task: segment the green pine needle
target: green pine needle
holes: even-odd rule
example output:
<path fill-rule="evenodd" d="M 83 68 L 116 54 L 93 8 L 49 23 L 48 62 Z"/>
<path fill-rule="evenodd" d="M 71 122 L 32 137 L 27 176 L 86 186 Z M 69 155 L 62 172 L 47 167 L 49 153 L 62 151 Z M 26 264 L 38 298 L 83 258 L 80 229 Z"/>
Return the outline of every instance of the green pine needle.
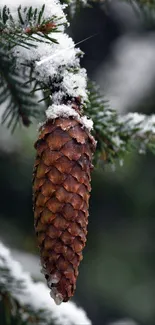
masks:
<path fill-rule="evenodd" d="M 19 73 L 18 74 L 14 67 L 13 59 L 9 57 L 8 53 L 4 52 L 1 49 L 0 54 L 0 105 L 5 105 L 6 108 L 2 116 L 2 123 L 7 123 L 7 126 L 12 128 L 12 130 L 14 129 L 19 120 L 21 120 L 25 126 L 29 125 L 32 117 L 38 115 L 39 113 L 37 109 L 37 103 L 36 96 L 30 93 L 31 91 L 30 86 L 24 84 Z"/>

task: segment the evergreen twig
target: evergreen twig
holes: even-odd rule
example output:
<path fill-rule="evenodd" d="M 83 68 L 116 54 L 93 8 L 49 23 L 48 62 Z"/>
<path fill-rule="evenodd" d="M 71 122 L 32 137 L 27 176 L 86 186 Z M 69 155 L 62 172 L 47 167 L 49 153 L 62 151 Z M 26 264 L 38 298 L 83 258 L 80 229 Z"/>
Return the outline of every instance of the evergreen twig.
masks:
<path fill-rule="evenodd" d="M 93 120 L 94 124 L 94 128 L 93 132 L 94 136 L 97 141 L 97 147 L 95 155 L 95 161 L 99 163 L 100 159 L 113 164 L 115 159 L 123 159 L 126 154 L 130 152 L 134 149 L 140 153 L 144 153 L 148 150 L 155 154 L 155 115 L 148 116 L 143 114 L 134 113 L 130 113 L 126 115 L 122 116 L 118 115 L 115 110 L 111 109 L 108 103 L 101 94 L 97 86 L 93 83 L 89 83 L 89 101 L 85 108 L 85 113 Z"/>

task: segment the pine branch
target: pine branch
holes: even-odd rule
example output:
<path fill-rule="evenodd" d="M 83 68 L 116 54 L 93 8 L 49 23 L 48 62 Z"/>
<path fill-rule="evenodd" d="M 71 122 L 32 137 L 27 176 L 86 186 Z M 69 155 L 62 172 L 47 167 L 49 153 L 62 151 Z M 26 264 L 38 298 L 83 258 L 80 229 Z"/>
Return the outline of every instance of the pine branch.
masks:
<path fill-rule="evenodd" d="M 32 80 L 36 82 L 33 88 L 33 93 L 41 89 L 45 96 L 39 101 L 45 101 L 48 105 L 61 103 L 65 104 L 75 100 L 75 96 L 79 99 L 80 98 L 81 105 L 87 97 L 86 82 L 86 70 L 80 68 L 79 56 L 81 56 L 81 51 L 74 48 L 74 42 L 64 32 L 64 26 L 66 22 L 65 14 L 63 14 L 61 6 L 57 4 L 58 8 L 56 9 L 56 4 L 51 2 L 47 7 L 44 7 L 45 15 L 44 21 L 48 17 L 48 22 L 45 26 L 37 25 L 31 23 L 31 17 L 25 16 L 25 22 L 21 12 L 22 9 L 18 10 L 18 16 L 15 12 L 15 7 L 12 14 L 9 13 L 10 21 L 14 23 L 12 31 L 13 35 L 15 34 L 19 24 L 26 27 L 25 32 L 34 38 L 30 48 L 23 46 L 17 45 L 11 48 L 10 52 L 15 64 L 16 71 L 22 76 L 23 66 L 30 72 L 29 76 L 26 81 L 26 85 L 31 84 Z M 53 24 L 56 24 L 57 30 L 54 26 L 54 31 L 57 32 L 57 38 L 55 42 L 53 42 L 53 29 L 51 34 L 51 27 L 53 28 Z M 55 11 L 60 13 L 56 15 L 53 14 L 49 19 L 50 8 L 52 8 L 52 13 Z M 8 19 L 4 19 L 4 23 L 8 23 Z M 52 26 L 48 24 L 52 20 Z M 40 38 L 42 38 L 43 42 L 40 42 Z M 15 25 L 15 17 L 17 21 Z M 30 21 L 26 20 L 30 19 Z"/>
<path fill-rule="evenodd" d="M 1 106 L 7 100 L 7 106 L 2 118 L 2 123 L 7 122 L 7 126 L 12 128 L 13 131 L 20 119 L 25 126 L 29 126 L 32 118 L 40 116 L 39 107 L 36 95 L 32 89 L 31 84 L 34 68 L 33 64 L 27 65 L 27 64 L 20 66 L 20 69 L 17 69 L 17 58 L 13 54 L 13 49 L 17 47 L 22 47 L 30 51 L 31 47 L 36 48 L 38 43 L 48 44 L 52 42 L 58 44 L 57 39 L 53 37 L 49 37 L 48 33 L 57 33 L 64 21 L 61 22 L 61 17 L 53 15 L 50 18 L 45 15 L 44 17 L 45 5 L 42 5 L 40 11 L 38 8 L 32 9 L 32 7 L 28 8 L 22 8 L 20 7 L 11 13 L 11 10 L 5 6 L 0 10 L 0 81 L 0 92 L 1 96 L 0 101 Z M 38 84 L 36 81 L 33 85 L 33 90 Z"/>
<path fill-rule="evenodd" d="M 108 104 L 101 95 L 96 85 L 90 82 L 89 87 L 89 103 L 86 105 L 85 110 L 86 114 L 92 119 L 94 123 L 94 127 L 93 132 L 94 136 L 97 141 L 97 148 L 95 158 L 96 163 L 102 160 L 114 164 L 116 158 L 117 159 L 122 160 L 126 154 L 130 152 L 134 149 L 140 153 L 144 153 L 148 150 L 155 154 L 155 115 L 148 116 L 143 114 L 134 113 L 130 113 L 126 115 L 122 116 L 118 115 L 115 110 L 111 109 Z"/>
<path fill-rule="evenodd" d="M 5 123 L 7 120 L 7 125 L 13 129 L 14 129 L 17 123 L 21 120 L 25 126 L 29 126 L 32 117 L 37 117 L 39 114 L 39 112 L 35 94 L 31 94 L 31 89 L 29 85 L 24 85 L 23 79 L 21 78 L 21 74 L 16 70 L 14 66 L 15 64 L 11 57 L 9 53 L 1 49 L 0 52 L 0 104 L 6 103 L 6 108 L 2 116 L 2 123 Z"/>
<path fill-rule="evenodd" d="M 123 116 L 118 117 L 118 120 L 120 124 L 120 132 L 130 139 L 132 146 L 136 148 L 139 152 L 140 153 L 146 153 L 147 150 L 150 150 L 154 155 L 155 153 L 155 115 L 152 115 L 148 116 L 144 114 L 132 113 L 130 113 Z"/>
<path fill-rule="evenodd" d="M 13 318 L 18 317 L 18 321 L 20 320 L 22 324 L 55 325 L 78 325 L 80 324 L 91 325 L 91 321 L 87 318 L 86 314 L 82 309 L 78 307 L 72 302 L 68 302 L 67 304 L 57 307 L 51 300 L 48 290 L 44 284 L 40 282 L 34 282 L 29 275 L 23 271 L 21 266 L 18 262 L 14 261 L 8 249 L 0 242 L 0 297 L 3 301 L 9 320 L 12 316 Z"/>
<path fill-rule="evenodd" d="M 45 37 L 48 41 L 57 42 L 56 38 L 49 38 L 47 34 L 52 33 L 58 32 L 58 26 L 61 26 L 62 24 L 56 16 L 52 16 L 49 18 L 44 18 L 45 5 L 42 5 L 41 9 L 35 8 L 29 7 L 31 8 L 23 7 L 19 6 L 16 10 L 18 12 L 12 14 L 9 8 L 5 5 L 0 11 L 0 34 L 3 41 L 3 45 L 10 49 L 13 45 L 13 47 L 17 45 L 22 46 L 29 47 L 34 46 L 33 41 L 36 40 L 39 42 L 45 42 Z M 35 38 L 35 34 L 40 36 L 40 38 Z M 43 36 L 44 40 L 41 39 Z"/>

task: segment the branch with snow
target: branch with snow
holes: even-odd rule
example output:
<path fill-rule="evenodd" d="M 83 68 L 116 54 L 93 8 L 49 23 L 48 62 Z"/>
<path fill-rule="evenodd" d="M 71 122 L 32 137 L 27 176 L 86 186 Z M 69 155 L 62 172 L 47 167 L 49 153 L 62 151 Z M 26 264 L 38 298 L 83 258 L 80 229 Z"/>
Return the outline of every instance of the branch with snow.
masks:
<path fill-rule="evenodd" d="M 67 98 L 71 100 L 76 97 L 80 98 L 82 104 L 87 100 L 87 77 L 86 70 L 80 67 L 80 57 L 82 53 L 75 45 L 73 41 L 64 31 L 66 21 L 66 17 L 63 11 L 62 12 L 63 7 L 57 0 L 45 0 L 45 8 L 43 14 L 44 21 L 49 20 L 53 22 L 57 28 L 57 34 L 52 30 L 48 33 L 49 39 L 56 39 L 56 42 L 47 42 L 46 37 L 43 42 L 40 42 L 41 33 L 37 33 L 33 42 L 31 42 L 32 47 L 27 48 L 20 46 L 15 46 L 12 50 L 12 54 L 16 59 L 16 64 L 18 71 L 23 66 L 33 67 L 34 76 L 37 82 L 42 84 L 44 90 L 48 89 L 51 96 L 51 103 L 60 104 Z M 18 25 L 19 23 L 15 13 L 19 10 L 17 5 L 19 1 L 12 5 L 13 17 Z M 24 15 L 24 7 L 28 4 L 26 0 L 21 0 L 21 11 Z M 39 9 L 44 4 L 39 0 L 35 0 L 35 6 Z"/>
<path fill-rule="evenodd" d="M 128 142 L 132 144 L 131 145 L 137 149 L 140 154 L 145 153 L 148 149 L 154 153 L 155 153 L 155 114 L 148 116 L 144 114 L 136 113 L 129 113 L 129 114 L 122 116 L 118 116 L 119 129 L 119 133 L 120 133 L 119 137 L 123 144 L 123 139 Z"/>
<path fill-rule="evenodd" d="M 147 138 L 145 137 L 151 135 L 151 137 L 155 135 L 155 114 L 148 116 L 144 114 L 136 113 L 129 113 L 126 115 L 118 117 L 119 122 L 122 126 L 122 132 L 127 132 L 130 136 L 130 134 L 134 137 L 139 137 L 143 139 Z"/>
<path fill-rule="evenodd" d="M 94 126 L 93 131 L 94 136 L 97 141 L 96 157 L 96 162 L 104 161 L 114 164 L 116 159 L 120 160 L 121 165 L 125 155 L 135 149 L 140 153 L 146 153 L 147 149 L 154 153 L 155 153 L 155 115 L 148 116 L 143 114 L 135 113 L 130 113 L 123 116 L 117 114 L 115 110 L 111 109 L 105 100 L 101 96 L 100 92 L 95 84 L 89 84 L 89 101 L 86 108 L 86 113 L 93 121 Z"/>
<path fill-rule="evenodd" d="M 29 274 L 23 271 L 21 265 L 13 259 L 11 255 L 9 250 L 0 242 L 0 298 L 3 300 L 8 302 L 11 306 L 11 310 L 12 316 L 16 317 L 16 314 L 24 321 L 30 324 L 35 322 L 39 325 L 79 325 L 91 325 L 91 322 L 88 318 L 85 312 L 82 308 L 76 306 L 74 302 L 69 302 L 60 306 L 56 306 L 50 297 L 49 291 L 44 283 L 38 282 L 34 282 Z"/>
<path fill-rule="evenodd" d="M 36 93 L 37 90 L 42 91 L 43 95 L 42 101 L 46 101 L 46 105 L 50 107 L 50 111 L 55 107 L 63 104 L 70 107 L 75 100 L 78 107 L 79 113 L 88 100 L 87 81 L 87 74 L 85 69 L 80 67 L 80 58 L 83 54 L 80 49 L 75 47 L 73 40 L 64 32 L 65 26 L 68 23 L 65 15 L 63 11 L 66 5 L 61 5 L 59 1 L 55 0 L 45 0 L 43 3 L 42 0 L 35 0 L 32 7 L 27 6 L 31 6 L 31 2 L 26 0 L 17 0 L 10 5 L 9 0 L 6 1 L 2 0 L 1 5 L 1 12 L 4 5 L 9 7 L 9 12 L 7 9 L 3 9 L 7 18 L 3 22 L 3 26 L 2 35 L 14 34 L 27 35 L 29 38 L 25 40 L 25 43 L 21 42 L 21 45 L 16 38 L 16 44 L 9 49 L 9 54 L 13 60 L 15 72 L 17 71 L 24 83 L 28 84 L 32 84 L 32 93 Z"/>

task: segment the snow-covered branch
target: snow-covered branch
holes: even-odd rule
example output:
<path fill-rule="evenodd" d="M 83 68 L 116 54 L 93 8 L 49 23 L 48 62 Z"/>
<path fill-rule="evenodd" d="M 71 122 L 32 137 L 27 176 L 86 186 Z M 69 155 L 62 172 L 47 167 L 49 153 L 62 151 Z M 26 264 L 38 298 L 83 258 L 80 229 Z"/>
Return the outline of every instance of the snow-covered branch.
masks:
<path fill-rule="evenodd" d="M 64 31 L 66 22 L 66 17 L 63 11 L 64 7 L 58 1 L 54 0 L 48 1 L 36 0 L 33 4 L 33 8 L 37 8 L 41 10 L 43 4 L 45 4 L 45 8 L 42 15 L 45 22 L 49 21 L 53 23 L 57 29 L 57 33 L 52 29 L 48 34 L 49 40 L 41 33 L 34 33 L 34 40 L 30 42 L 33 46 L 26 48 L 22 46 L 15 46 L 12 51 L 13 56 L 16 58 L 16 65 L 19 71 L 21 67 L 26 65 L 33 68 L 34 76 L 37 81 L 43 85 L 44 85 L 43 90 L 48 89 L 51 96 L 51 103 L 56 104 L 61 104 L 67 96 L 70 99 L 78 97 L 81 103 L 87 100 L 87 77 L 86 70 L 80 67 L 80 57 L 82 53 L 79 48 L 75 48 L 74 42 Z M 15 22 L 15 29 L 20 23 L 17 13 L 20 2 L 21 6 L 21 14 L 26 25 L 24 28 L 28 29 L 30 22 L 26 23 L 26 16 L 24 12 L 24 7 L 29 5 L 27 0 L 16 0 L 9 8 Z M 32 34 L 35 26 L 33 24 Z M 46 38 L 41 39 L 42 35 Z"/>
<path fill-rule="evenodd" d="M 155 114 L 148 116 L 144 114 L 136 113 L 129 113 L 126 115 L 118 117 L 119 124 L 120 122 L 122 126 L 122 132 L 127 132 L 130 136 L 130 134 L 134 136 L 132 137 L 140 137 L 144 139 L 148 136 L 151 135 L 152 138 L 155 134 Z"/>
<path fill-rule="evenodd" d="M 155 153 L 155 115 L 148 115 L 137 113 L 129 113 L 125 115 L 119 115 L 116 111 L 111 108 L 101 95 L 96 85 L 94 84 L 90 84 L 89 89 L 89 103 L 87 104 L 86 111 L 87 115 L 93 120 L 94 128 L 93 132 L 96 140 L 97 140 L 97 146 L 96 157 L 98 162 L 100 159 L 113 164 L 115 163 L 115 159 L 119 159 L 121 163 L 126 153 L 131 152 L 134 148 L 140 153 L 146 153 L 147 149 L 154 153 Z"/>
<path fill-rule="evenodd" d="M 60 306 L 56 306 L 54 302 L 52 301 L 47 288 L 44 283 L 38 282 L 34 282 L 29 274 L 23 271 L 21 266 L 18 262 L 13 259 L 11 255 L 9 250 L 0 242 L 0 296 L 3 300 L 6 296 L 11 306 L 12 315 L 16 316 L 16 312 L 20 315 L 21 319 L 29 322 L 30 325 L 35 320 L 37 324 L 42 325 L 52 324 L 61 325 L 91 325 L 91 322 L 88 318 L 85 312 L 82 308 L 76 306 L 74 302 L 69 302 Z"/>
<path fill-rule="evenodd" d="M 66 5 L 61 5 L 59 1 L 55 0 L 35 0 L 30 11 L 31 2 L 26 0 L 17 0 L 11 4 L 10 4 L 9 0 L 2 0 L 1 7 L 1 11 L 4 4 L 8 6 L 10 13 L 6 12 L 7 17 L 8 17 L 4 24 L 3 35 L 21 33 L 24 37 L 25 33 L 30 38 L 26 44 L 16 42 L 16 45 L 12 47 L 9 53 L 12 57 L 14 62 L 14 66 L 21 78 L 27 84 L 32 84 L 32 93 L 36 93 L 38 90 L 43 92 L 42 100 L 46 101 L 46 105 L 50 106 L 50 110 L 54 109 L 55 105 L 59 106 L 60 105 L 65 104 L 65 108 L 73 106 L 75 107 L 80 119 L 80 113 L 88 101 L 87 80 L 87 74 L 85 69 L 80 67 L 80 58 L 83 54 L 80 49 L 75 47 L 76 45 L 72 39 L 65 32 L 65 27 L 67 23 L 66 16 L 63 11 Z"/>
<path fill-rule="evenodd" d="M 155 153 L 155 114 L 148 116 L 144 114 L 136 113 L 129 113 L 125 115 L 117 117 L 115 129 L 113 134 L 118 134 L 111 139 L 113 140 L 115 147 L 115 151 L 116 153 L 120 151 L 125 153 L 131 149 L 132 148 L 136 149 L 140 154 L 144 154 L 148 150 L 153 151 L 151 152 Z"/>
<path fill-rule="evenodd" d="M 122 116 L 118 116 L 119 130 L 120 135 L 119 136 L 123 144 L 123 140 L 129 142 L 133 146 L 137 148 L 139 153 L 146 153 L 147 149 L 151 150 L 154 154 L 155 150 L 155 114 L 148 116 L 144 114 L 136 113 L 129 113 L 126 115 Z"/>

